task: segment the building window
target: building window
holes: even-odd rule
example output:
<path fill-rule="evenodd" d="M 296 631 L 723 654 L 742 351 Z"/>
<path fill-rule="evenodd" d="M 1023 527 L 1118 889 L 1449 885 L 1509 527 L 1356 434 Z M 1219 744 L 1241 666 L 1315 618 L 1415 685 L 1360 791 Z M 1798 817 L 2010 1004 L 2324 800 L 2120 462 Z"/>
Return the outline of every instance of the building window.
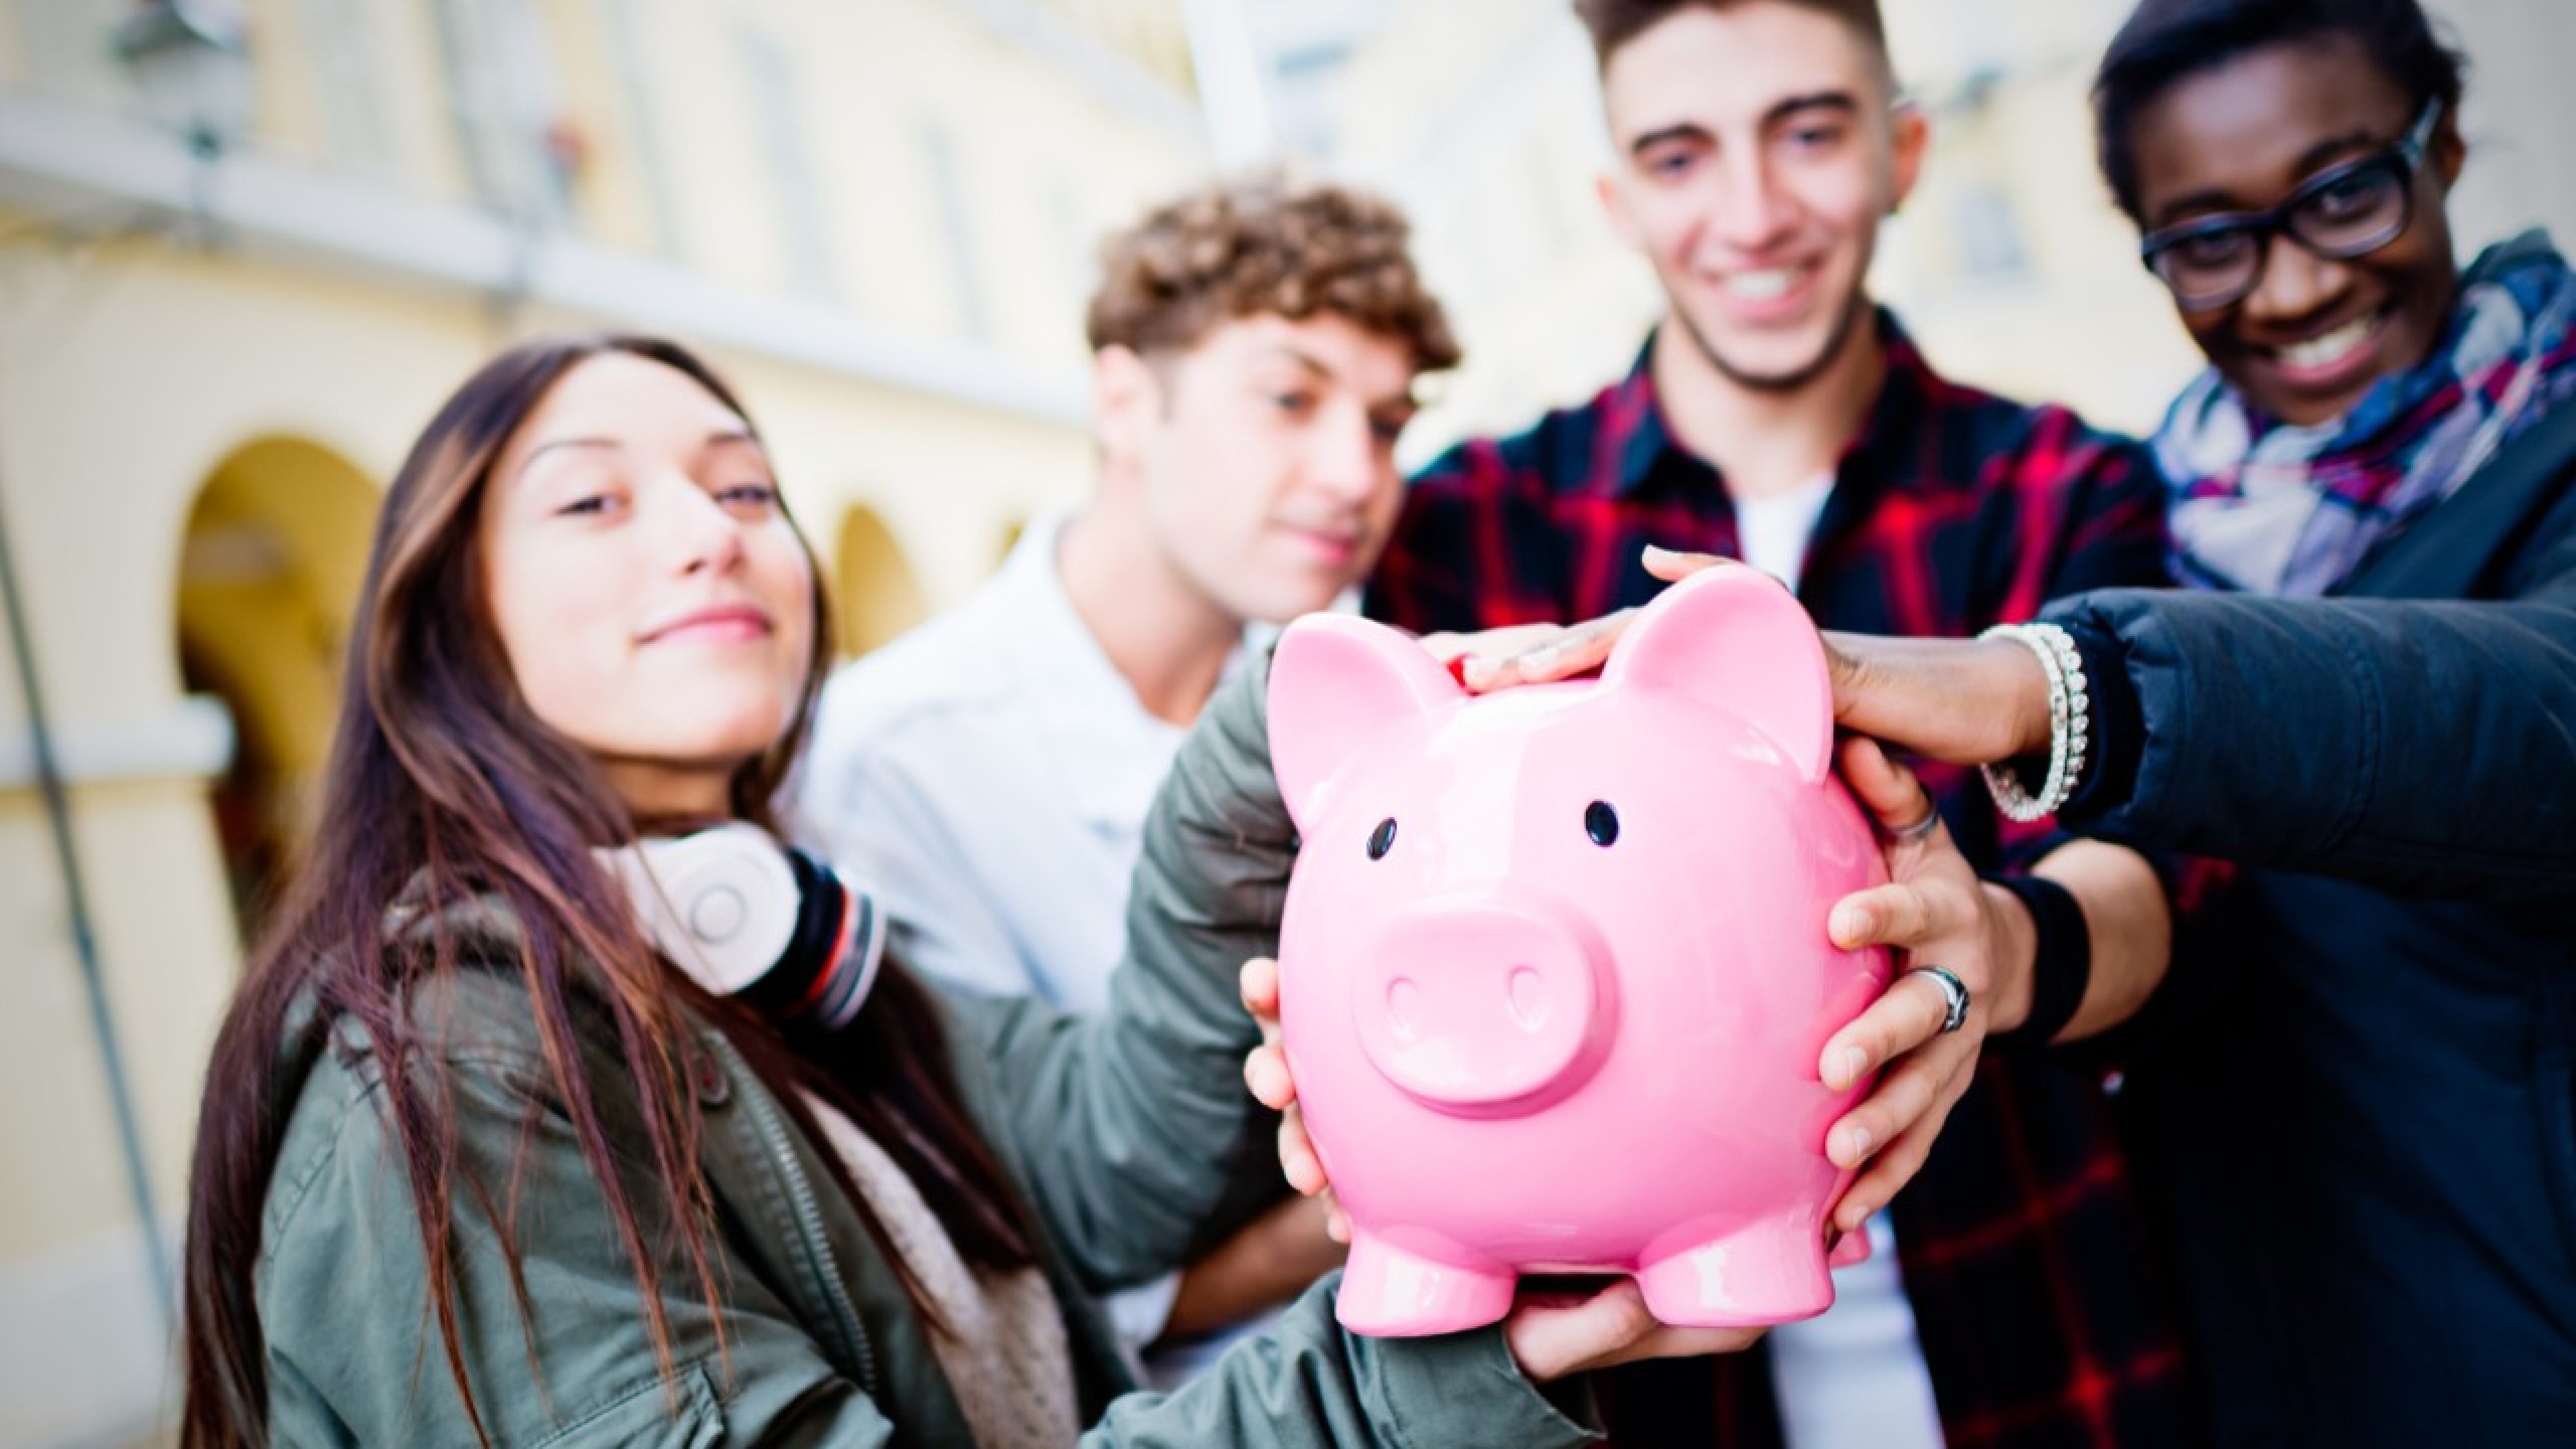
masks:
<path fill-rule="evenodd" d="M 1067 181 L 1057 178 L 1046 184 L 1043 192 L 1048 226 L 1052 236 L 1051 252 L 1059 259 L 1072 315 L 1080 317 L 1099 281 L 1098 249 L 1102 240 L 1088 220 L 1081 198 Z"/>
<path fill-rule="evenodd" d="M 1276 101 L 1277 140 L 1282 151 L 1328 161 L 1334 157 L 1337 139 L 1332 109 L 1332 88 L 1346 70 L 1352 53 L 1348 42 L 1334 40 L 1284 52 L 1273 61 L 1271 73 Z"/>
<path fill-rule="evenodd" d="M 536 6 L 529 0 L 439 0 L 436 12 L 446 62 L 449 100 L 467 176 L 480 203 L 508 218 L 529 225 L 560 225 L 569 214 L 570 173 L 554 65 Z"/>
<path fill-rule="evenodd" d="M 301 14 L 325 132 L 324 143 L 334 157 L 361 170 L 381 171 L 391 163 L 392 151 L 384 116 L 378 102 L 378 86 L 383 78 L 373 22 L 360 0 L 302 0 Z"/>
<path fill-rule="evenodd" d="M 935 120 L 925 124 L 923 136 L 942 248 L 951 259 L 954 314 L 963 333 L 977 340 L 990 340 L 990 320 L 981 285 L 975 236 L 969 220 L 962 172 L 954 143 L 946 128 Z"/>
<path fill-rule="evenodd" d="M 1964 269 L 1970 277 L 1980 280 L 2012 280 L 2026 275 L 2028 267 L 2027 253 L 2008 197 L 1996 187 L 1980 183 L 1968 186 L 1961 198 L 1957 215 L 1959 242 Z"/>
<path fill-rule="evenodd" d="M 21 38 L 21 84 L 40 94 L 106 106 L 140 106 L 140 98 L 117 68 L 110 37 L 132 5 L 104 0 L 14 0 L 15 24 Z"/>
<path fill-rule="evenodd" d="M 605 37 L 615 75 L 620 111 L 619 132 L 632 153 L 639 184 L 646 199 L 655 252 L 678 257 L 684 244 L 678 214 L 673 198 L 668 158 L 659 123 L 660 108 L 654 102 L 645 61 L 645 23 L 636 0 L 601 0 L 598 25 Z"/>
<path fill-rule="evenodd" d="M 802 294 L 826 296 L 834 294 L 834 255 L 823 210 L 820 178 L 807 145 L 795 69 L 785 50 L 765 32 L 745 28 L 739 32 L 739 45 L 759 129 L 760 141 L 779 204 L 790 289 Z"/>

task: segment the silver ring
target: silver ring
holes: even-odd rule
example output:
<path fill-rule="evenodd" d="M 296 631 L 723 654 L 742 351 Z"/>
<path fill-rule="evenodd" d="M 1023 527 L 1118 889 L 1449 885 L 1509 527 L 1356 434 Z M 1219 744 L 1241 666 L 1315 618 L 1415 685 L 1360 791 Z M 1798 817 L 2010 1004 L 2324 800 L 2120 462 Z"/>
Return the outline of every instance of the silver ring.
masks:
<path fill-rule="evenodd" d="M 1927 801 L 1924 815 L 1918 820 L 1902 826 L 1889 828 L 1888 833 L 1895 842 L 1902 844 L 1920 843 L 1928 840 L 1940 826 L 1942 818 L 1937 809 Z"/>
<path fill-rule="evenodd" d="M 1945 1015 L 1939 1030 L 1941 1034 L 1955 1033 L 1964 1025 L 1970 1006 L 1970 993 L 1963 981 L 1948 969 L 1937 965 L 1915 965 L 1902 972 L 1903 977 L 1922 975 L 1928 977 L 1943 993 L 1945 1000 Z"/>

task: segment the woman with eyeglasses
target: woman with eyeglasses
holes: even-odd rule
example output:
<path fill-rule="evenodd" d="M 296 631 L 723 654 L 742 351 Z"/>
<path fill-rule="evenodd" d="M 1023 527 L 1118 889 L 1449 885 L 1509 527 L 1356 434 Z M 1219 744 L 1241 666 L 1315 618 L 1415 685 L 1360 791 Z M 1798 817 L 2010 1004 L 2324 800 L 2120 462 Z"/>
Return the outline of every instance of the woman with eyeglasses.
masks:
<path fill-rule="evenodd" d="M 2444 203 L 2467 158 L 2457 123 L 2463 60 L 2437 41 L 2417 0 L 2145 0 L 2111 43 L 2094 88 L 2102 168 L 2210 368 L 2185 389 L 2152 442 L 2170 490 L 2173 550 L 2184 591 L 2087 594 L 2046 610 L 2072 657 L 2002 639 L 1948 644 L 1836 637 L 1838 710 L 1846 726 L 1948 760 L 1989 764 L 1999 794 L 2053 809 L 2064 826 L 2132 844 L 2225 858 L 2241 867 L 2226 919 L 2201 923 L 2226 959 L 2178 959 L 2162 1010 L 2186 982 L 2206 989 L 2130 1073 L 2130 1092 L 2172 1225 L 2219 1443 L 2522 1446 L 2576 1441 L 2576 405 L 2576 274 L 2536 232 L 2457 264 Z"/>

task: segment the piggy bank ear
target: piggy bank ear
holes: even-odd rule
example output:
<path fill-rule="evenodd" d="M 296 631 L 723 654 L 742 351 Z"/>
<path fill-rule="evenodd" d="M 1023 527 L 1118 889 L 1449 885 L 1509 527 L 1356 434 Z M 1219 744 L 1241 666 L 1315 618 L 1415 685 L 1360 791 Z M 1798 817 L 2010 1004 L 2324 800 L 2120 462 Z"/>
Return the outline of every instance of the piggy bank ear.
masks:
<path fill-rule="evenodd" d="M 1459 684 L 1412 637 L 1386 626 L 1346 615 L 1312 614 L 1294 621 L 1283 633 L 1273 658 L 1267 705 L 1272 764 L 1292 818 L 1306 820 L 1317 790 L 1374 732 L 1399 719 L 1420 714 L 1464 696 Z"/>
<path fill-rule="evenodd" d="M 1753 568 L 1727 563 L 1678 581 L 1648 604 L 1615 645 L 1603 672 L 1603 686 L 1642 687 L 1694 697 L 1745 719 L 1780 750 L 1809 782 L 1822 781 L 1829 767 L 1833 733 L 1830 681 L 1817 628 L 1793 595 L 1777 581 Z"/>

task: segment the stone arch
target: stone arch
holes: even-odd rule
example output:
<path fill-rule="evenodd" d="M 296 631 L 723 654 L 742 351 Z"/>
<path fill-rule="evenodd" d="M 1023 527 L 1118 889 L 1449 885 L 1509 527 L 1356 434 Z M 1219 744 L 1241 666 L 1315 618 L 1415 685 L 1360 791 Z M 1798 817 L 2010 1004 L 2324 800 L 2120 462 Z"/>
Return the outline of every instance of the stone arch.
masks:
<path fill-rule="evenodd" d="M 290 851 L 305 833 L 335 727 L 342 658 L 381 491 L 363 471 L 327 446 L 290 436 L 268 436 L 233 449 L 207 474 L 190 508 L 179 565 L 176 631 L 184 687 L 219 699 L 232 717 L 237 744 L 231 766 L 212 788 L 211 805 L 245 939 L 256 934 L 257 915 Z"/>
<path fill-rule="evenodd" d="M 904 633 L 928 616 L 926 596 L 898 540 L 882 518 L 865 504 L 852 504 L 845 512 L 837 533 L 834 575 L 835 626 L 840 648 L 845 657 L 860 656 Z"/>

